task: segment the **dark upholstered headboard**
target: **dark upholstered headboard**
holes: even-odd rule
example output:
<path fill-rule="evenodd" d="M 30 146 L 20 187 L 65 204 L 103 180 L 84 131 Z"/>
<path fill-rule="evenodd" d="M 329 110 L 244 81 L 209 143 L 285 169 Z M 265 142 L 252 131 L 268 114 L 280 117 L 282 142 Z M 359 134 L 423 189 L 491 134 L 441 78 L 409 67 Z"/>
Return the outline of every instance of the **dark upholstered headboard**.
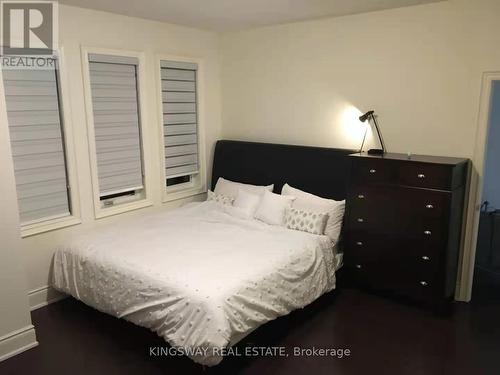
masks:
<path fill-rule="evenodd" d="M 279 194 L 283 185 L 287 183 L 296 188 L 327 198 L 339 200 L 346 198 L 347 182 L 349 177 L 350 165 L 346 155 L 357 151 L 353 150 L 261 143 L 225 140 L 221 140 L 216 143 L 213 166 L 211 185 L 213 190 L 219 177 L 225 178 L 234 181 L 259 185 L 265 185 L 274 184 L 274 191 Z"/>

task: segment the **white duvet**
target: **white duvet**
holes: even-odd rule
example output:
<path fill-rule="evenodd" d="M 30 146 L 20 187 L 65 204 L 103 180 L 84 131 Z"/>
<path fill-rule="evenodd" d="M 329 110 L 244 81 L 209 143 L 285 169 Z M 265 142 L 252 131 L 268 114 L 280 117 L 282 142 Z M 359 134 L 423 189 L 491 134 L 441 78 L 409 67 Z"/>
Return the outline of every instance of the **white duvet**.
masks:
<path fill-rule="evenodd" d="M 201 364 L 214 365 L 222 360 L 220 349 L 234 344 L 260 325 L 310 303 L 321 295 L 335 287 L 335 259 L 330 238 L 268 225 L 254 220 L 244 220 L 231 215 L 229 211 L 213 201 L 193 204 L 174 211 L 151 214 L 127 220 L 124 224 L 101 227 L 57 250 L 54 257 L 53 280 L 54 287 L 99 310 L 153 330 L 173 346 L 193 351 L 190 357 Z"/>

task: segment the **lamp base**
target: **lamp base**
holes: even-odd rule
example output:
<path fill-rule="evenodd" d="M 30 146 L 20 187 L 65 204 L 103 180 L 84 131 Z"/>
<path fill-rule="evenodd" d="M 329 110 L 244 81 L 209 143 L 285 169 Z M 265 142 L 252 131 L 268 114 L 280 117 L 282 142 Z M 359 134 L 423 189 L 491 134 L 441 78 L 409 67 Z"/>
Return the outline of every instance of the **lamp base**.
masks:
<path fill-rule="evenodd" d="M 382 155 L 386 152 L 382 149 L 369 149 L 367 152 L 367 154 L 372 155 Z"/>

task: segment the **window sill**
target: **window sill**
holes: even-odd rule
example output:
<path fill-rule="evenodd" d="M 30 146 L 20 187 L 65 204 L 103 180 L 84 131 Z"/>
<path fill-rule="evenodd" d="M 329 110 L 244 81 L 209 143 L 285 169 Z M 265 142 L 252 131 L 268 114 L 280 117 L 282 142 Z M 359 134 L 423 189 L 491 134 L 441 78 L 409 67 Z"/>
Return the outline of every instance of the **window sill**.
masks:
<path fill-rule="evenodd" d="M 80 224 L 81 223 L 81 219 L 75 216 L 68 216 L 60 218 L 46 221 L 27 225 L 21 226 L 21 237 L 24 238 L 35 235 L 67 227 Z"/>
<path fill-rule="evenodd" d="M 164 203 L 177 200 L 194 196 L 202 194 L 207 192 L 207 190 L 203 187 L 190 187 L 192 188 L 188 188 L 180 190 L 175 191 L 164 190 L 163 198 L 162 202 Z"/>
<path fill-rule="evenodd" d="M 95 213 L 95 218 L 98 219 L 107 217 L 123 213 L 130 211 L 148 207 L 153 205 L 152 201 L 148 199 L 141 199 L 141 200 L 128 203 L 119 204 L 115 206 L 104 208 L 96 208 Z"/>

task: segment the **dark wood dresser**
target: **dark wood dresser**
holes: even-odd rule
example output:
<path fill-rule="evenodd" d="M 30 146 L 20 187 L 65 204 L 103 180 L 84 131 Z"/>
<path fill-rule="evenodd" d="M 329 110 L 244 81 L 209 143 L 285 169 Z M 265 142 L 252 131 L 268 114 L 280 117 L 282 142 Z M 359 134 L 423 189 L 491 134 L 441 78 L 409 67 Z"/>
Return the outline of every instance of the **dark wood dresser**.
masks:
<path fill-rule="evenodd" d="M 356 285 L 405 297 L 432 306 L 439 311 L 446 310 L 454 295 L 455 290 L 467 178 L 468 174 L 468 159 L 397 154 L 388 153 L 382 156 L 371 156 L 363 153 L 349 155 L 352 165 L 349 191 L 346 206 L 345 251 L 345 264 L 351 279 Z"/>

